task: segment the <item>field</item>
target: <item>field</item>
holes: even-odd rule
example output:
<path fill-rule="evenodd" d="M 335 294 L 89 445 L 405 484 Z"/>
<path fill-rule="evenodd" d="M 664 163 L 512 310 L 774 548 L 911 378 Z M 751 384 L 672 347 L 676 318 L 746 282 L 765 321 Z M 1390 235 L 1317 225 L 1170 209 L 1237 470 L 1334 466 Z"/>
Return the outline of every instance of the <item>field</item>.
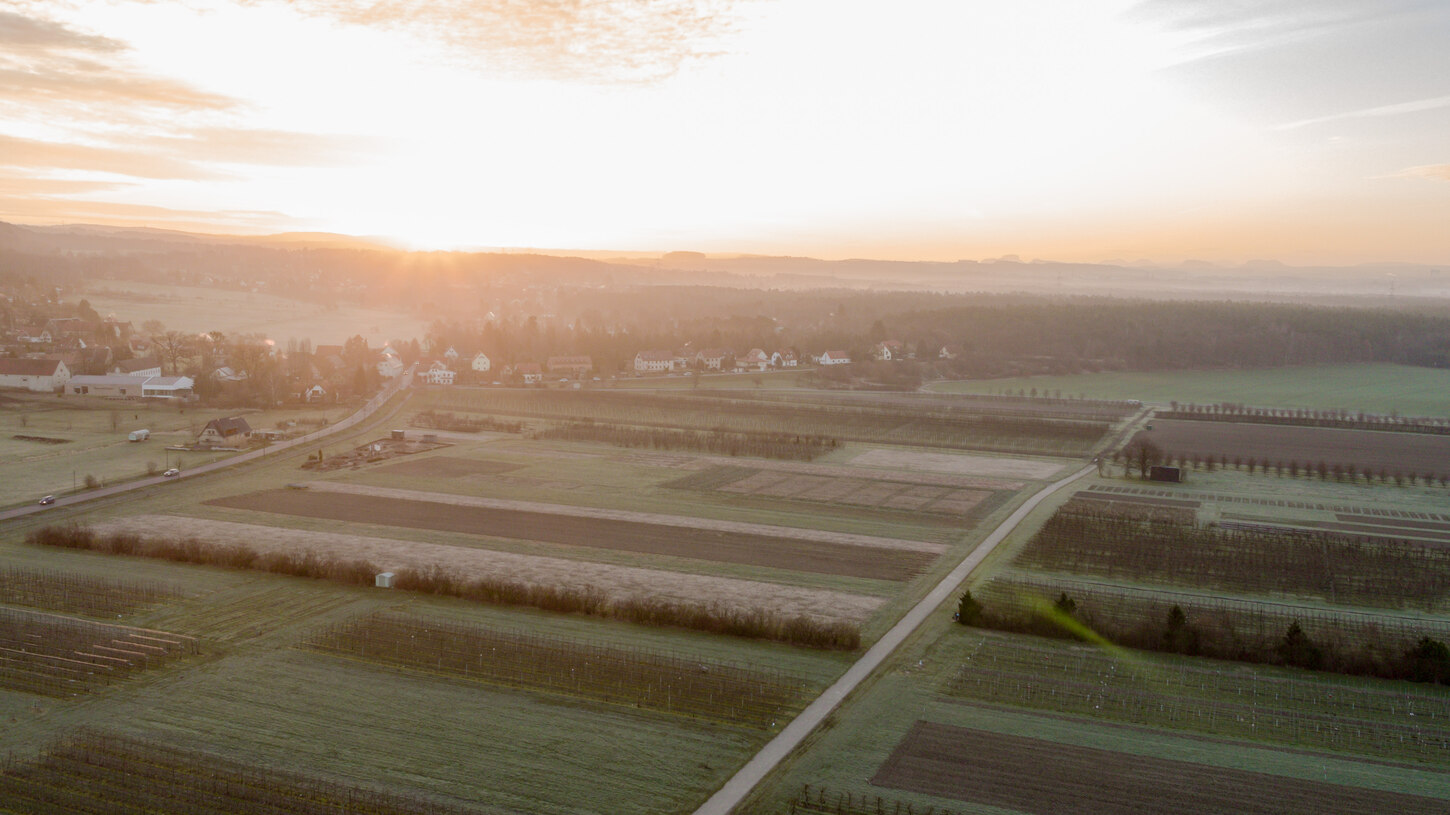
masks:
<path fill-rule="evenodd" d="M 81 509 L 66 507 L 8 528 L 0 542 L 0 566 L 24 575 L 31 602 L 59 603 L 70 586 L 161 587 L 160 599 L 119 608 L 129 625 L 196 638 L 201 654 L 88 693 L 84 705 L 26 692 L 0 690 L 0 716 L 10 721 L 6 742 L 43 790 L 66 790 L 80 774 L 104 775 L 68 757 L 45 769 L 24 757 L 100 732 L 159 754 L 219 755 L 218 768 L 245 767 L 263 777 L 284 766 L 306 786 L 391 791 L 409 800 L 551 815 L 689 812 L 854 659 L 855 654 L 717 633 L 671 621 L 552 611 L 404 585 L 388 590 L 269 573 L 21 544 L 25 530 L 74 519 L 105 532 L 129 532 L 198 552 L 244 544 L 264 559 L 368 561 L 375 569 L 453 581 L 481 577 L 552 590 L 604 594 L 610 602 L 688 603 L 732 613 L 762 609 L 857 630 L 868 644 L 980 539 L 991 520 L 1011 511 L 1016 492 L 1065 466 L 1050 459 L 847 442 L 812 462 L 645 450 L 489 434 L 448 434 L 446 448 L 335 471 L 304 470 L 304 450 Z M 355 447 L 431 405 L 434 392 L 418 395 L 400 413 L 327 443 L 328 452 Z M 749 492 L 676 484 L 682 479 L 719 480 L 733 468 L 758 474 Z M 664 421 L 706 421 L 705 402 L 686 396 L 665 405 Z M 885 403 L 864 409 L 872 422 L 895 412 L 895 428 L 921 416 Z M 738 402 L 731 410 L 745 421 L 795 407 Z M 809 486 L 793 497 L 788 482 Z"/>
<path fill-rule="evenodd" d="M 1150 440 L 1169 456 L 1181 458 L 1199 455 L 1227 457 L 1229 461 L 1254 458 L 1260 463 L 1297 462 L 1301 472 L 1320 462 L 1341 466 L 1354 465 L 1361 473 L 1385 471 L 1390 474 L 1450 476 L 1450 436 L 1271 425 L 1173 420 L 1154 420 L 1154 430 L 1140 432 L 1134 440 Z"/>
<path fill-rule="evenodd" d="M 0 812 L 111 815 L 153 815 L 168 813 L 191 815 L 322 815 L 342 810 L 360 815 L 467 815 L 475 810 L 441 804 L 435 800 L 336 784 L 271 768 L 245 764 L 214 754 L 179 749 L 167 744 L 88 731 L 50 747 L 33 763 L 10 759 L 0 773 Z"/>
<path fill-rule="evenodd" d="M 23 691 L 49 696 L 68 697 L 127 678 L 137 672 L 160 667 L 178 656 L 196 653 L 196 643 L 190 639 L 165 632 L 102 624 L 71 617 L 0 608 L 0 688 Z"/>
<path fill-rule="evenodd" d="M 83 295 L 102 316 L 111 313 L 138 326 L 149 320 L 161 320 L 166 328 L 191 333 L 219 331 L 229 335 L 259 333 L 283 346 L 288 339 L 310 340 L 313 345 L 341 344 L 349 337 L 362 334 L 371 347 L 380 347 L 393 339 L 426 336 L 426 321 L 403 315 L 345 305 L 332 310 L 316 304 L 266 294 L 211 288 L 112 280 L 97 284 Z"/>
<path fill-rule="evenodd" d="M 1136 813 L 1167 810 L 1185 815 L 1216 815 L 1227 812 L 1261 815 L 1312 815 L 1327 812 L 1369 815 L 1381 813 L 1443 813 L 1444 800 L 1278 777 L 1269 774 L 1204 766 L 1196 763 L 1056 743 L 1052 741 L 919 721 L 871 781 L 875 785 L 1034 813 Z M 1041 761 L 1048 753 L 1053 761 Z"/>
<path fill-rule="evenodd" d="M 787 399 L 725 399 L 713 393 L 630 391 L 557 391 L 498 389 L 457 389 L 430 394 L 433 407 L 444 410 L 533 419 L 604 422 L 640 426 L 826 436 L 834 439 L 946 448 L 1057 455 L 1085 454 L 1109 430 L 1109 422 L 1068 418 L 1042 418 L 1006 410 L 996 411 L 960 409 L 925 398 L 912 410 L 896 404 L 840 403 L 828 394 L 793 394 Z"/>
<path fill-rule="evenodd" d="M 375 615 L 338 624 L 312 636 L 306 646 L 317 651 L 491 684 L 542 691 L 707 720 L 723 726 L 772 729 L 801 704 L 804 682 L 777 672 L 563 639 L 396 615 Z"/>
<path fill-rule="evenodd" d="M 790 537 L 703 529 L 686 533 L 678 527 L 627 521 L 369 495 L 284 489 L 213 500 L 210 505 L 341 521 L 366 522 L 406 528 L 468 533 L 486 530 L 489 536 L 633 552 L 882 580 L 908 580 L 936 560 L 931 554 L 898 548 L 851 546 Z"/>
<path fill-rule="evenodd" d="M 1060 391 L 1063 395 L 1083 395 L 1089 399 L 1120 400 L 1130 399 L 1166 405 L 1171 402 L 1207 404 L 1230 402 L 1262 407 L 1330 409 L 1423 416 L 1450 416 L 1450 371 L 1388 364 L 1348 365 L 1295 367 L 1274 369 L 1140 372 L 1122 372 L 936 383 L 927 387 L 937 393 L 991 394 L 1037 389 L 1039 393 Z"/>
<path fill-rule="evenodd" d="M 263 412 L 214 409 L 162 404 L 154 401 L 126 401 L 70 396 L 64 397 L 12 394 L 0 399 L 0 483 L 24 486 L 24 491 L 8 491 L 0 502 L 33 501 L 46 494 L 62 494 L 84 486 L 88 475 L 106 484 L 158 473 L 170 465 L 185 468 L 231 455 L 225 452 L 193 452 L 164 449 L 171 445 L 191 444 L 210 419 L 242 414 L 255 429 L 269 428 L 284 420 L 313 419 L 339 420 L 349 412 L 348 408 L 285 408 Z M 152 438 L 144 442 L 128 442 L 129 430 L 150 429 Z M 47 442 L 16 437 L 55 440 Z"/>
<path fill-rule="evenodd" d="M 0 568 L 0 604 L 25 606 L 97 617 L 118 617 L 177 599 L 181 593 L 169 585 L 152 582 L 144 583 L 100 577 L 67 574 L 59 571 L 12 568 Z"/>
<path fill-rule="evenodd" d="M 464 578 L 500 575 L 534 585 L 591 588 L 621 599 L 654 597 L 683 602 L 706 598 L 722 607 L 742 610 L 763 607 L 780 613 L 858 622 L 868 617 L 881 603 L 880 598 L 824 590 L 713 576 L 699 575 L 469 547 L 176 516 L 136 515 L 96 524 L 98 531 L 164 536 L 173 539 L 196 538 L 216 547 L 243 543 L 262 553 L 312 553 L 324 558 L 366 559 L 380 570 L 400 571 L 410 569 L 425 572 L 438 568 Z"/>

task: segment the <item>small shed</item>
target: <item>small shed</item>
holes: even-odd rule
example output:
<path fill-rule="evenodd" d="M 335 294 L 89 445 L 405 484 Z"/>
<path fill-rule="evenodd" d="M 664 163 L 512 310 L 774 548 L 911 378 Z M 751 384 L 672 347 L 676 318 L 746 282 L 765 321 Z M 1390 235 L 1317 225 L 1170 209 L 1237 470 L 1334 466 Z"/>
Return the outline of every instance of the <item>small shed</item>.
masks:
<path fill-rule="evenodd" d="M 1149 480 L 1153 481 L 1164 482 L 1179 483 L 1184 480 L 1182 468 L 1173 466 L 1154 465 L 1150 467 L 1149 476 Z"/>
<path fill-rule="evenodd" d="M 406 431 L 402 430 L 395 429 L 391 431 L 391 440 L 405 440 L 405 432 Z"/>
<path fill-rule="evenodd" d="M 383 572 L 377 574 L 375 578 L 375 587 L 386 588 L 393 588 L 395 575 L 393 572 Z"/>

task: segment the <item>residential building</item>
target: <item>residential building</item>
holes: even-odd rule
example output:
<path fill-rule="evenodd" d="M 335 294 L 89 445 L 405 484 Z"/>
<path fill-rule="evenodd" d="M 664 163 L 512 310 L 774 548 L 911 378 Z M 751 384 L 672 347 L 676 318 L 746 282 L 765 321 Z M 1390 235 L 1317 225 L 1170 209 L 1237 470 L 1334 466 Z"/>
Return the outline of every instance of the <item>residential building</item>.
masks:
<path fill-rule="evenodd" d="M 61 359 L 0 359 L 0 388 L 18 388 L 35 392 L 52 392 L 64 386 L 71 378 L 71 372 Z"/>
<path fill-rule="evenodd" d="M 252 430 L 244 418 L 240 417 L 229 417 L 213 420 L 209 422 L 198 437 L 198 444 L 209 446 L 218 446 L 223 445 L 234 446 L 247 443 L 252 434 Z"/>

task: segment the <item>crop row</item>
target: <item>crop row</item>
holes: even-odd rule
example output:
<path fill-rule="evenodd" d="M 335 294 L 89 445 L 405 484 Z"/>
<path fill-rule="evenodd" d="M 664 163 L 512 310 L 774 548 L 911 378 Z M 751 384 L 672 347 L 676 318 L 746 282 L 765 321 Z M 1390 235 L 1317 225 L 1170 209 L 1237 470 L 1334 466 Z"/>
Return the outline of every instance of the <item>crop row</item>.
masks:
<path fill-rule="evenodd" d="M 12 755 L 0 771 L 0 811 L 47 815 L 350 815 L 465 815 L 475 811 L 415 796 L 369 790 L 235 761 L 213 754 L 180 749 L 167 744 L 89 731 L 85 731 L 42 752 L 35 761 L 21 761 Z"/>
<path fill-rule="evenodd" d="M 791 800 L 788 812 L 792 815 L 962 815 L 958 811 L 927 805 L 917 807 L 908 802 L 883 798 L 873 794 L 855 794 L 847 792 L 829 792 L 823 788 L 813 788 L 806 784 L 800 793 Z"/>
<path fill-rule="evenodd" d="M 113 617 L 164 603 L 181 596 L 174 588 L 157 583 L 143 583 L 68 574 L 61 572 L 8 568 L 0 570 L 0 604 L 19 605 L 78 614 Z"/>
<path fill-rule="evenodd" d="M 987 637 L 942 688 L 949 696 L 1069 713 L 1118 722 L 1191 731 L 1210 735 L 1440 764 L 1450 757 L 1450 697 L 1419 687 L 1327 681 L 1311 673 L 1303 678 L 1245 671 L 1221 664 L 1172 663 L 1098 650 L 1038 644 L 1028 640 Z"/>
<path fill-rule="evenodd" d="M 163 632 L 103 624 L 75 618 L 12 609 L 0 608 L 0 687 L 51 696 L 71 696 L 128 677 L 140 671 L 160 666 L 179 656 L 196 653 L 196 642 L 190 638 Z"/>
<path fill-rule="evenodd" d="M 1343 534 L 1263 529 L 1233 530 L 1182 522 L 1159 515 L 1133 516 L 1069 504 L 1058 510 L 1033 537 L 1016 561 L 1019 566 L 1241 592 L 1313 597 L 1336 603 L 1391 609 L 1414 603 L 1428 612 L 1450 607 L 1450 550 L 1403 542 L 1372 541 Z"/>
<path fill-rule="evenodd" d="M 454 623 L 444 623 L 393 614 L 376 614 L 331 626 L 308 640 L 307 646 L 319 651 L 505 686 L 577 696 L 611 703 L 684 715 L 751 728 L 771 728 L 800 703 L 805 688 L 799 680 L 783 674 L 700 660 Z"/>

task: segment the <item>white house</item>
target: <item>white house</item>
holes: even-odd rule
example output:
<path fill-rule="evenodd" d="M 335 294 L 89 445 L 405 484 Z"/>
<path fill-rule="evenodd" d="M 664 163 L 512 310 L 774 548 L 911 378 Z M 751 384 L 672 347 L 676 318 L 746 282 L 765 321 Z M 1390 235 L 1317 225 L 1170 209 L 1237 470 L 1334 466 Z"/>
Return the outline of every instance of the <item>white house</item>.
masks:
<path fill-rule="evenodd" d="M 522 379 L 523 384 L 538 384 L 543 381 L 544 373 L 542 368 L 539 363 L 533 362 L 523 362 L 517 364 L 514 368 L 513 373 Z"/>
<path fill-rule="evenodd" d="M 850 356 L 845 351 L 833 350 L 828 350 L 821 355 L 819 359 L 819 364 L 823 366 L 841 364 L 847 364 L 851 362 Z"/>
<path fill-rule="evenodd" d="M 450 370 L 445 362 L 441 361 L 435 361 L 430 365 L 429 370 L 423 374 L 423 379 L 427 384 L 442 385 L 450 385 L 454 384 L 456 373 Z"/>
<path fill-rule="evenodd" d="M 243 417 L 229 417 L 211 420 L 205 427 L 199 436 L 197 443 L 208 446 L 244 444 L 249 440 L 253 431 Z"/>
<path fill-rule="evenodd" d="M 0 359 L 0 388 L 19 388 L 36 392 L 50 392 L 64 386 L 71 378 L 71 373 L 62 360 L 56 359 Z"/>
<path fill-rule="evenodd" d="M 402 372 L 404 368 L 403 363 L 397 355 L 382 354 L 378 360 L 377 365 L 377 370 L 380 376 L 390 379 L 399 376 Z"/>
<path fill-rule="evenodd" d="M 762 349 L 756 348 L 752 348 L 751 350 L 736 359 L 735 366 L 737 370 L 746 370 L 765 371 L 769 366 L 770 360 Z"/>
<path fill-rule="evenodd" d="M 674 369 L 676 357 L 672 352 L 657 350 L 646 350 L 638 352 L 634 361 L 634 371 L 639 372 L 655 372 L 670 371 Z"/>
<path fill-rule="evenodd" d="M 443 357 L 449 364 L 451 367 L 459 359 L 460 355 L 458 351 L 453 347 L 451 346 L 444 352 Z"/>
<path fill-rule="evenodd" d="M 873 355 L 877 360 L 884 361 L 889 361 L 905 359 L 907 355 L 904 345 L 900 341 L 892 340 L 886 340 L 876 345 L 873 350 Z"/>
<path fill-rule="evenodd" d="M 771 357 L 771 365 L 774 367 L 798 367 L 798 358 L 794 350 L 790 349 L 774 351 Z"/>
<path fill-rule="evenodd" d="M 485 373 L 489 372 L 491 368 L 491 362 L 488 356 L 481 351 L 471 360 L 471 369 L 476 372 Z"/>

